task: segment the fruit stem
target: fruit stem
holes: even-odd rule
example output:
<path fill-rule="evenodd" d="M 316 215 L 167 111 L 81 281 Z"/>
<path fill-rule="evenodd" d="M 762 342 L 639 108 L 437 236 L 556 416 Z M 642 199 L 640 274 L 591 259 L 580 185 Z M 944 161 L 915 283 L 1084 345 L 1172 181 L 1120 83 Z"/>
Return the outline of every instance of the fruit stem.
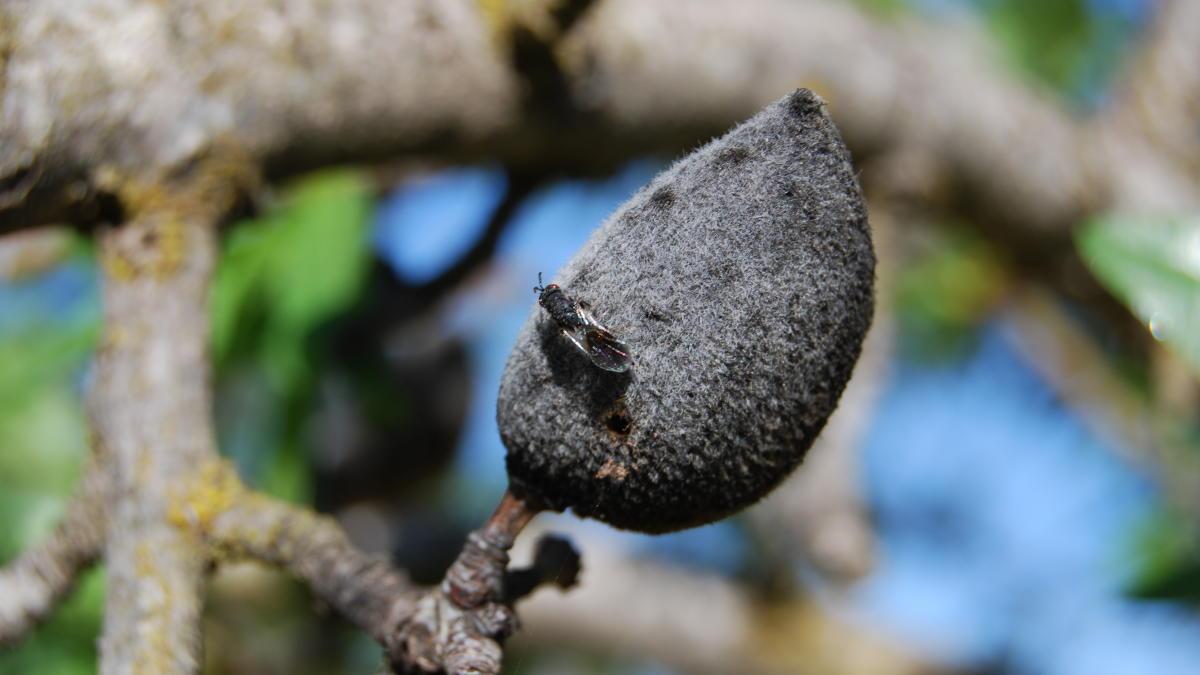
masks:
<path fill-rule="evenodd" d="M 455 604 L 464 609 L 474 609 L 488 602 L 500 601 L 503 597 L 503 582 L 509 559 L 508 554 L 517 536 L 540 511 L 506 490 L 496 509 L 481 528 L 470 533 L 461 553 L 448 570 L 443 585 L 445 593 Z"/>

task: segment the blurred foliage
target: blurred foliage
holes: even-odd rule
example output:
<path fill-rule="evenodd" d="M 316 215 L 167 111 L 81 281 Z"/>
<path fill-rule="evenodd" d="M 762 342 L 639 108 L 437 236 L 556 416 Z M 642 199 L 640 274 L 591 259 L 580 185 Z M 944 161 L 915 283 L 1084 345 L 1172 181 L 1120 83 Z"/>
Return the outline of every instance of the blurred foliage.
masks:
<path fill-rule="evenodd" d="M 1094 274 L 1144 323 L 1155 338 L 1166 343 L 1200 373 L 1200 334 L 1197 330 L 1197 319 L 1200 315 L 1200 218 L 1158 218 L 1111 215 L 1094 219 L 1078 231 L 1076 242 L 1086 263 Z"/>
<path fill-rule="evenodd" d="M 239 357 L 262 357 L 271 376 L 280 384 L 292 383 L 306 374 L 302 351 L 303 337 L 351 303 L 358 295 L 370 256 L 366 231 L 373 204 L 372 186 L 366 176 L 351 170 L 311 175 L 286 192 L 281 207 L 260 219 L 234 224 L 224 246 L 213 292 L 213 341 L 216 360 L 222 364 Z"/>
<path fill-rule="evenodd" d="M 886 17 L 895 16 L 901 14 L 906 8 L 908 4 L 905 0 L 856 0 L 856 2 L 869 10 Z"/>
<path fill-rule="evenodd" d="M 1132 595 L 1143 598 L 1181 600 L 1200 608 L 1200 532 L 1195 523 L 1179 516 L 1161 512 L 1143 527 L 1137 539 L 1136 546 L 1139 556 L 1139 569 L 1128 589 Z"/>
<path fill-rule="evenodd" d="M 1078 82 L 1085 69 L 1096 57 L 1097 39 L 1101 31 L 1101 14 L 1088 11 L 1085 0 L 1007 0 L 1003 2 L 986 2 L 983 9 L 990 28 L 1019 68 L 1034 74 L 1057 88 L 1069 89 Z"/>
<path fill-rule="evenodd" d="M 901 339 L 905 350 L 920 358 L 947 359 L 962 355 L 972 344 L 976 330 L 988 317 L 1003 293 L 1007 282 L 1004 271 L 994 252 L 986 243 L 963 228 L 930 232 L 932 237 L 922 243 L 922 250 L 913 255 L 899 272 L 894 292 L 902 332 Z"/>
<path fill-rule="evenodd" d="M 213 291 L 213 346 L 222 392 L 232 399 L 253 398 L 253 406 L 222 406 L 219 424 L 223 449 L 237 460 L 244 476 L 262 489 L 283 498 L 300 501 L 308 498 L 307 460 L 298 444 L 300 412 L 311 391 L 318 369 L 307 350 L 308 338 L 320 327 L 355 302 L 360 293 L 371 256 L 367 231 L 373 209 L 373 187 L 367 176 L 352 170 L 315 173 L 286 190 L 278 208 L 261 218 L 234 224 L 224 245 Z M 243 388 L 242 393 L 228 391 L 229 386 Z"/>
<path fill-rule="evenodd" d="M 34 312 L 22 317 L 5 316 L 0 331 L 0 523 L 0 562 L 8 560 L 47 534 L 57 522 L 79 474 L 86 447 L 84 411 L 80 394 L 81 381 L 97 336 L 97 316 L 94 294 L 86 286 L 80 296 L 61 298 L 57 312 Z M 70 600 L 32 638 L 9 652 L 0 651 L 0 673 L 89 673 L 95 671 L 95 638 L 99 630 L 103 596 L 103 574 L 94 571 L 85 579 Z M 65 265 L 92 270 L 84 244 Z M 31 278 L 16 285 L 36 296 L 37 287 L 47 278 Z"/>
<path fill-rule="evenodd" d="M 1024 73 L 1074 99 L 1095 100 L 1101 97 L 1144 18 L 1150 0 L 855 0 L 861 5 L 882 16 L 897 17 L 911 11 L 934 15 L 961 12 L 973 12 L 979 17 L 1014 70 Z"/>

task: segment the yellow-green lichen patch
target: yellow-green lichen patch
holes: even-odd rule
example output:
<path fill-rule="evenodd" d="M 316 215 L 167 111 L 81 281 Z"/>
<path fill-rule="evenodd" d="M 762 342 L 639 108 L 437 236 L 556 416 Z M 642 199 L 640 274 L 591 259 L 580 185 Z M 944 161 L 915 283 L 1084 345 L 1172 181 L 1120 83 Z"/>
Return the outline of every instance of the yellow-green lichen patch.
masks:
<path fill-rule="evenodd" d="M 118 282 L 129 282 L 137 277 L 137 267 L 119 251 L 106 251 L 101 255 L 100 263 L 106 279 Z"/>
<path fill-rule="evenodd" d="M 215 459 L 206 463 L 194 477 L 181 489 L 172 494 L 167 513 L 169 522 L 176 527 L 202 533 L 209 532 L 215 519 L 231 507 L 244 490 L 232 464 L 222 459 Z"/>

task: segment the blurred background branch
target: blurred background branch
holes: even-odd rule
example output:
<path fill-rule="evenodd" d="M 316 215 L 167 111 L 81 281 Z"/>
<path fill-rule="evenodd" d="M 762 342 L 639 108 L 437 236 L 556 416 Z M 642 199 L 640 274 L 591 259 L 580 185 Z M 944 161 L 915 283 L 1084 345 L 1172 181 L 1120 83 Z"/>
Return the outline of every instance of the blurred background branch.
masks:
<path fill-rule="evenodd" d="M 62 519 L 48 538 L 25 551 L 18 557 L 0 568 L 0 615 L 0 648 L 12 646 L 40 624 L 74 588 L 79 574 L 101 557 L 107 531 L 111 478 L 89 462 L 77 494 L 71 500 Z"/>
<path fill-rule="evenodd" d="M 575 529 L 570 535 L 580 546 L 588 567 L 580 585 L 565 596 L 538 593 L 522 606 L 523 629 L 513 640 L 514 649 L 536 645 L 567 645 L 601 654 L 647 656 L 685 672 L 720 673 L 863 675 L 892 675 L 946 672 L 883 636 L 830 615 L 810 601 L 796 596 L 759 597 L 750 589 L 716 575 L 687 571 L 638 558 L 611 541 Z M 528 545 L 514 551 L 516 561 L 531 556 Z"/>

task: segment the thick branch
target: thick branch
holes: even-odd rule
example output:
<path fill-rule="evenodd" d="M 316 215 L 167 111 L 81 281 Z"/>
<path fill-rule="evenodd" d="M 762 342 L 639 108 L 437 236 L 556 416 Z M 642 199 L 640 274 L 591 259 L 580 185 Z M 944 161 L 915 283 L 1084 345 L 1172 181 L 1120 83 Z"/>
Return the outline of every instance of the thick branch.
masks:
<path fill-rule="evenodd" d="M 112 524 L 106 551 L 107 595 L 102 639 L 100 673 L 154 673 L 165 675 L 193 673 L 199 670 L 201 601 L 208 558 L 198 537 L 168 519 L 172 499 L 197 469 L 217 460 L 211 417 L 208 290 L 216 249 L 216 224 L 232 200 L 232 191 L 200 169 L 183 184 L 138 183 L 135 178 L 121 178 L 127 203 L 136 208 L 129 223 L 100 233 L 99 252 L 102 271 L 103 331 L 89 403 L 96 440 L 105 453 L 114 482 Z"/>
<path fill-rule="evenodd" d="M 56 227 L 43 227 L 22 232 L 0 239 L 0 283 L 14 281 L 38 274 L 52 267 L 63 260 L 71 250 L 72 237 L 70 231 Z"/>
<path fill-rule="evenodd" d="M 244 2 L 233 0 L 199 3 L 176 1 L 116 0 L 103 3 L 80 3 L 73 0 L 6 1 L 0 4 L 5 72 L 0 98 L 5 113 L 0 130 L 0 207 L 21 205 L 5 217 L 0 230 L 33 225 L 29 219 L 78 216 L 77 204 L 97 202 L 98 174 L 107 168 L 170 175 L 221 144 L 242 148 L 248 156 L 288 172 L 307 166 L 393 155 L 443 137 L 467 141 L 508 123 L 516 109 L 515 80 L 498 58 L 474 4 L 465 0 Z"/>
<path fill-rule="evenodd" d="M 1078 326 L 1077 321 L 1046 292 L 1030 287 L 1012 294 L 1006 312 L 1005 330 L 1015 346 L 1044 380 L 1065 400 L 1072 403 L 1083 419 L 1098 435 L 1111 440 L 1133 462 L 1142 466 L 1159 483 L 1172 506 L 1200 522 L 1200 462 L 1189 442 L 1171 436 L 1171 425 L 1162 422 L 1162 413 L 1128 382 L 1126 377 L 1111 365 L 1111 357 L 1092 335 Z"/>
<path fill-rule="evenodd" d="M 8 113 L 0 129 L 0 179 L 14 209 L 0 209 L 0 231 L 29 226 L 55 213 L 43 205 L 93 203 L 106 191 L 96 177 L 103 167 L 140 167 L 168 175 L 222 142 L 239 148 L 277 174 L 344 160 L 363 160 L 425 149 L 461 157 L 495 156 L 513 165 L 607 166 L 619 158 L 656 149 L 676 150 L 746 117 L 800 84 L 825 95 L 848 142 L 858 155 L 902 153 L 928 169 L 930 184 L 960 189 L 930 194 L 966 194 L 963 206 L 998 233 L 1063 240 L 1079 216 L 1111 203 L 1166 204 L 1182 202 L 1180 168 L 1133 142 L 1138 167 L 1125 160 L 1132 144 L 1112 141 L 1112 129 L 1094 132 L 1045 94 L 1029 87 L 983 48 L 984 36 L 962 25 L 940 26 L 906 20 L 886 23 L 846 2 L 765 0 L 741 3 L 733 13 L 723 0 L 601 0 L 550 45 L 563 84 L 549 93 L 534 85 L 531 95 L 567 97 L 549 106 L 523 101 L 521 80 L 538 81 L 488 36 L 499 33 L 469 0 L 298 2 L 147 3 L 142 0 L 112 0 L 103 14 L 69 0 L 10 1 L 3 8 L 9 44 L 2 101 Z M 1135 176 L 1155 175 L 1168 194 L 1125 199 L 1123 193 L 1148 189 Z M 527 114 L 551 108 L 555 116 Z"/>
<path fill-rule="evenodd" d="M 1200 173 L 1200 132 L 1196 129 L 1200 116 L 1200 4 L 1192 0 L 1164 0 L 1160 5 L 1142 48 L 1129 63 L 1112 112 L 1115 123 L 1129 134 L 1142 137 L 1154 151 L 1169 156 L 1195 173 Z"/>
<path fill-rule="evenodd" d="M 65 515 L 49 537 L 0 569 L 0 648 L 11 646 L 45 619 L 73 588 L 78 576 L 95 562 L 103 549 L 108 519 L 106 499 L 107 477 L 90 464 L 77 493 L 68 504 Z"/>

